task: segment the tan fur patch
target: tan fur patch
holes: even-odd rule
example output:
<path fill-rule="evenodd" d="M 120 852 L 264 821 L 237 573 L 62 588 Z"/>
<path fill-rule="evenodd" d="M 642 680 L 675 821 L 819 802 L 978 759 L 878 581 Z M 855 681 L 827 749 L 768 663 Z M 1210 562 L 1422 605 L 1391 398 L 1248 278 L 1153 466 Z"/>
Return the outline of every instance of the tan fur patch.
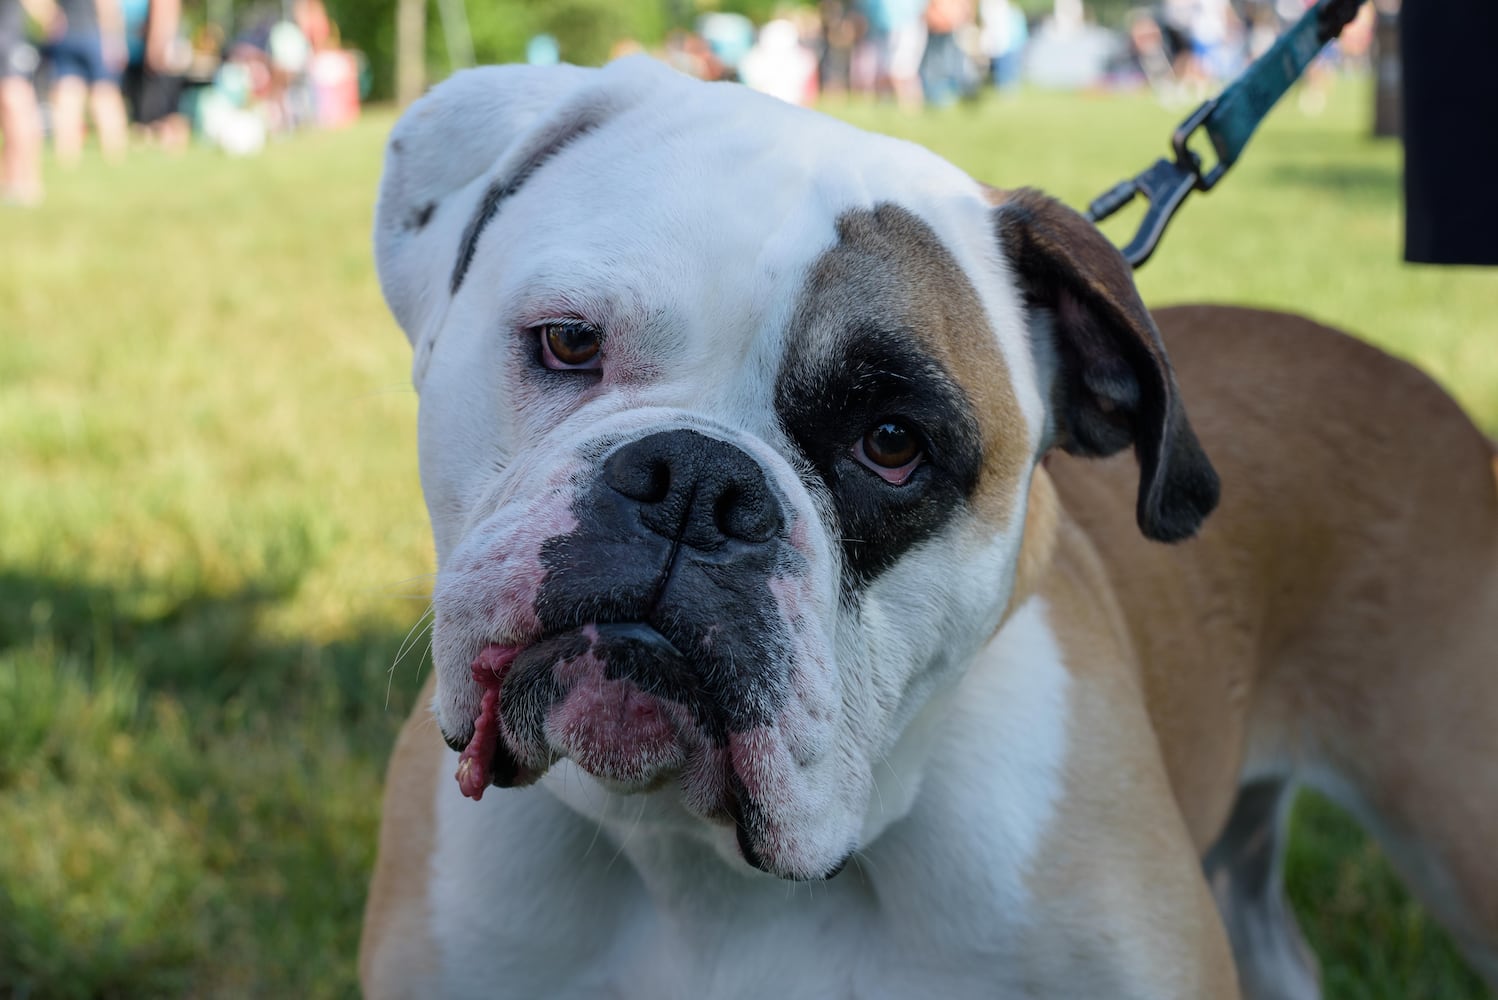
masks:
<path fill-rule="evenodd" d="M 1011 377 L 985 310 L 971 281 L 931 227 L 913 213 L 889 203 L 869 211 L 846 212 L 838 221 L 839 244 L 819 261 L 815 274 L 824 284 L 839 288 L 860 313 L 879 315 L 887 325 L 908 330 L 964 393 L 976 411 L 982 435 L 984 462 L 972 507 L 982 519 L 1006 527 L 1018 499 L 1016 487 L 1029 460 L 1026 424 L 1011 387 Z"/>
<path fill-rule="evenodd" d="M 430 935 L 431 917 L 427 904 L 427 884 L 435 843 L 432 784 L 444 750 L 429 708 L 435 686 L 435 673 L 428 681 L 398 737 L 387 775 L 382 812 L 379 856 L 364 917 L 359 956 L 359 977 L 366 997 L 397 997 L 428 993 L 435 978 L 435 947 Z"/>
<path fill-rule="evenodd" d="M 1039 589 L 1050 568 L 1057 541 L 1057 531 L 1060 517 L 1059 504 L 1054 487 L 1044 468 L 1037 468 L 1032 477 L 1014 583 L 1009 602 L 999 626 L 1001 629 L 1014 611 Z"/>

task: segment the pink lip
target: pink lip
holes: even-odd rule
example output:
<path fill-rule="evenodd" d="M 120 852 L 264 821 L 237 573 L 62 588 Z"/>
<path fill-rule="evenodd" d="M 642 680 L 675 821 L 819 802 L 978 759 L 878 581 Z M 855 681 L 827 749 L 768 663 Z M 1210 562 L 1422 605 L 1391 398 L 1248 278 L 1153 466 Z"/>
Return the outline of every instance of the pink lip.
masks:
<path fill-rule="evenodd" d="M 476 719 L 473 736 L 461 754 L 456 775 L 462 794 L 478 801 L 492 780 L 492 764 L 499 736 L 500 689 L 512 663 L 524 647 L 492 644 L 483 649 L 470 666 L 474 681 L 485 688 L 480 713 Z"/>

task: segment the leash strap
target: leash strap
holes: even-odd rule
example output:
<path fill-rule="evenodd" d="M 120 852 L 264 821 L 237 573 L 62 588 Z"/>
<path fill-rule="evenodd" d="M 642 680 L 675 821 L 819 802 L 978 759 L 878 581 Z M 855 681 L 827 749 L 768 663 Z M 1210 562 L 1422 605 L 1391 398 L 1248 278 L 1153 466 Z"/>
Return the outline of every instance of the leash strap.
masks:
<path fill-rule="evenodd" d="M 1111 188 L 1088 205 L 1087 217 L 1095 224 L 1117 212 L 1137 196 L 1143 196 L 1150 206 L 1133 239 L 1121 252 L 1136 270 L 1149 259 L 1174 214 L 1193 190 L 1210 191 L 1237 160 L 1256 128 L 1329 40 L 1335 39 L 1355 16 L 1363 0 L 1322 0 L 1309 10 L 1219 96 L 1202 104 L 1174 131 L 1172 138 L 1173 160 L 1162 158 L 1138 175 Z M 1206 171 L 1199 156 L 1187 147 L 1199 129 L 1206 132 L 1218 160 L 1214 166 Z"/>

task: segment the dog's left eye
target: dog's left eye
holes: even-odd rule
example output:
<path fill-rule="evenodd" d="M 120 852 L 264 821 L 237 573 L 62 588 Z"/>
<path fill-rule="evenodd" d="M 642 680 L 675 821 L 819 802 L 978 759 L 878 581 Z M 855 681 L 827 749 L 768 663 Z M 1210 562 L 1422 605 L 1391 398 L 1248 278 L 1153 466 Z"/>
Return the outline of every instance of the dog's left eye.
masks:
<path fill-rule="evenodd" d="M 539 334 L 541 363 L 547 368 L 555 370 L 596 370 L 602 367 L 601 348 L 601 333 L 597 328 L 580 321 L 543 323 L 535 328 Z"/>
<path fill-rule="evenodd" d="M 924 452 L 919 433 L 907 424 L 897 420 L 885 420 L 869 429 L 853 448 L 854 458 L 893 485 L 904 485 L 921 462 Z"/>

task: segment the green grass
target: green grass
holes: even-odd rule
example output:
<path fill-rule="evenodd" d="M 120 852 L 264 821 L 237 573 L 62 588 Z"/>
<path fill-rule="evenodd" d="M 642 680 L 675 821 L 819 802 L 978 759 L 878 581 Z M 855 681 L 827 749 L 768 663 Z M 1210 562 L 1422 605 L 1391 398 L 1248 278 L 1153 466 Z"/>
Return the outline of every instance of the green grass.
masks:
<path fill-rule="evenodd" d="M 45 207 L 0 215 L 0 894 L 0 996 L 340 996 L 350 994 L 362 901 L 373 858 L 384 757 L 417 689 L 425 642 L 390 669 L 424 609 L 433 560 L 415 472 L 414 411 L 405 343 L 381 305 L 366 238 L 386 118 L 377 115 L 350 132 L 300 137 L 244 162 L 197 150 L 177 160 L 146 152 L 113 171 L 91 160 L 77 175 L 53 174 Z M 1398 148 L 1363 138 L 1364 95 L 1343 89 L 1322 119 L 1282 108 L 1223 188 L 1190 204 L 1140 281 L 1151 302 L 1210 299 L 1288 307 L 1349 327 L 1423 366 L 1451 389 L 1490 432 L 1498 428 L 1498 273 L 1408 268 L 1399 264 Z M 1328 805 L 1303 803 L 1289 869 L 1292 890 L 1334 998 L 1480 997 L 1482 991 L 1362 836 Z M 1029 96 L 917 118 L 878 108 L 848 108 L 850 119 L 923 142 L 997 185 L 1041 185 L 1077 205 L 1158 155 L 1180 114 L 1139 98 Z"/>

